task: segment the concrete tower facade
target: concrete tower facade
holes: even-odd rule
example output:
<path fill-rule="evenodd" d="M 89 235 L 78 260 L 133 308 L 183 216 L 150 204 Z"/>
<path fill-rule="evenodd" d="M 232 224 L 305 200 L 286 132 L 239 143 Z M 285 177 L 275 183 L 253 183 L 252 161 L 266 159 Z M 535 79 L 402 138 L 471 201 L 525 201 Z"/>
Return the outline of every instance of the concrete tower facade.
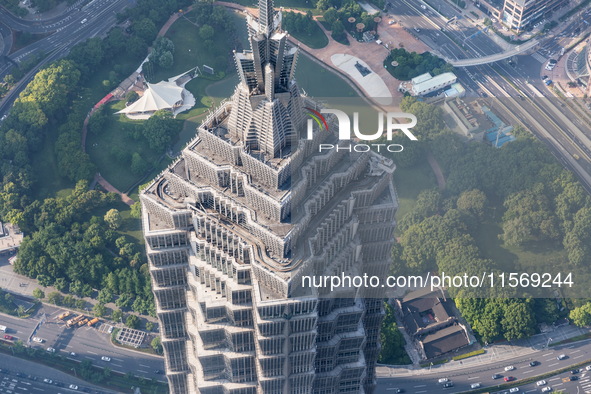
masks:
<path fill-rule="evenodd" d="M 392 180 L 395 165 L 378 154 L 344 149 L 318 152 L 318 143 L 344 144 L 325 129 L 314 129 L 312 140 L 306 139 L 304 108 L 320 109 L 315 102 L 301 95 L 293 77 L 299 50 L 287 44 L 287 33 L 281 30 L 281 14 L 274 12 L 271 0 L 259 0 L 259 19 L 249 17 L 247 23 L 251 50 L 235 54 L 240 81 L 231 99 L 224 102 L 206 118 L 182 154 L 141 193 L 143 228 L 171 393 L 237 394 L 276 393 L 368 393 L 373 391 L 383 309 L 381 297 L 358 288 L 345 288 L 335 291 L 301 285 L 303 275 L 386 275 L 389 268 L 397 202 Z M 329 129 L 337 129 L 329 117 Z"/>

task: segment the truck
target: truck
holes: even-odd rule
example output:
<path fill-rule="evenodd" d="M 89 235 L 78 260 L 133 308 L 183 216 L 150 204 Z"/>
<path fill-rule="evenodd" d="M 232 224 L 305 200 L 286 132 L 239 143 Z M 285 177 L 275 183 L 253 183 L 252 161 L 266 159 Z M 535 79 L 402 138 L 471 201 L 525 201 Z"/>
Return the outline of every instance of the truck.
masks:
<path fill-rule="evenodd" d="M 87 322 L 88 324 L 89 319 L 87 318 L 85 318 L 77 322 L 77 326 L 80 327 L 86 324 Z"/>
<path fill-rule="evenodd" d="M 57 319 L 62 320 L 67 317 L 71 315 L 71 312 L 70 311 L 66 311 L 64 312 L 59 315 L 58 315 Z"/>
<path fill-rule="evenodd" d="M 6 326 L 2 325 L 0 325 L 0 332 L 5 332 L 3 333 L 7 332 L 8 328 Z"/>
<path fill-rule="evenodd" d="M 80 321 L 84 319 L 85 317 L 84 315 L 80 315 L 78 316 L 73 318 L 67 321 L 66 325 L 68 328 L 74 326 Z"/>
<path fill-rule="evenodd" d="M 90 327 L 99 322 L 99 319 L 95 317 L 95 318 L 91 319 L 93 320 L 88 321 L 87 325 Z"/>

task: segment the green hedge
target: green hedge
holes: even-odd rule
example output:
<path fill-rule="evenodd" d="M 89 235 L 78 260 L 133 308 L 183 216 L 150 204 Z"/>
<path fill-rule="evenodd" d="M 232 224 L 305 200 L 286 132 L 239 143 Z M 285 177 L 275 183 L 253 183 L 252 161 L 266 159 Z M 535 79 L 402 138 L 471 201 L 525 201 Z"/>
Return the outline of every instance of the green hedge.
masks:
<path fill-rule="evenodd" d="M 452 357 L 452 360 L 456 361 L 468 358 L 474 356 L 480 355 L 485 353 L 487 352 L 483 349 L 479 349 L 479 350 L 474 351 L 460 355 Z"/>

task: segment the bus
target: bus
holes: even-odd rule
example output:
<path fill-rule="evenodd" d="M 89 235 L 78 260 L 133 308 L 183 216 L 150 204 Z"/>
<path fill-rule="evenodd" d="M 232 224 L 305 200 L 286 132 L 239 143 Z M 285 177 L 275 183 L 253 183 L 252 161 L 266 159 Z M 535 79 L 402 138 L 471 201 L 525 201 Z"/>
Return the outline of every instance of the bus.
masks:
<path fill-rule="evenodd" d="M 88 326 L 92 326 L 100 321 L 99 320 L 99 319 L 95 317 L 96 318 L 94 318 L 87 323 Z"/>

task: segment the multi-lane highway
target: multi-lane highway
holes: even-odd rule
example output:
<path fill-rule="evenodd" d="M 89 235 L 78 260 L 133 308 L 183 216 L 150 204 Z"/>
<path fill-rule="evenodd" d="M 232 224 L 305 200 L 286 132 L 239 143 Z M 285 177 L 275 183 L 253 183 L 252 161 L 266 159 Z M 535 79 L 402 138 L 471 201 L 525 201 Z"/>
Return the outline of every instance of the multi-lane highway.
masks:
<path fill-rule="evenodd" d="M 66 328 L 64 322 L 56 318 L 63 310 L 59 308 L 46 305 L 32 318 L 22 319 L 0 314 L 0 325 L 8 326 L 8 334 L 25 344 L 45 350 L 51 348 L 74 361 L 90 360 L 95 366 L 108 367 L 112 370 L 158 380 L 165 382 L 165 377 L 161 373 L 164 368 L 163 358 L 115 346 L 110 341 L 107 322 L 95 327 Z M 32 341 L 33 336 L 42 339 L 44 343 L 37 343 Z M 104 361 L 102 357 L 108 357 L 110 361 Z"/>
<path fill-rule="evenodd" d="M 436 393 L 456 393 L 469 391 L 472 385 L 478 383 L 484 388 L 490 388 L 491 393 L 499 390 L 498 386 L 505 383 L 504 377 L 512 377 L 517 383 L 521 380 L 541 375 L 584 362 L 591 359 L 591 339 L 575 344 L 565 345 L 541 349 L 531 354 L 501 361 L 483 360 L 482 364 L 475 365 L 444 373 L 438 372 L 436 367 L 431 370 L 422 370 L 420 374 L 379 379 L 376 393 L 385 394 L 396 392 L 397 387 L 407 393 L 419 394 Z M 564 388 L 563 377 L 571 374 L 568 373 L 546 379 L 555 389 Z M 534 384 L 520 387 L 520 392 L 540 392 L 542 387 L 538 387 Z M 569 382 L 569 385 L 589 385 L 589 379 L 581 379 L 577 382 Z M 447 379 L 453 383 L 453 387 L 445 388 L 439 379 Z M 558 360 L 559 355 L 565 355 L 566 359 Z M 514 370 L 506 371 L 505 367 L 514 367 Z M 530 367 L 530 363 L 535 361 L 537 365 Z M 577 393 L 576 387 L 573 391 L 566 391 L 570 393 Z M 494 346 L 487 350 L 493 352 Z"/>
<path fill-rule="evenodd" d="M 461 59 L 486 56 L 496 54 L 504 51 L 488 35 L 493 33 L 476 27 L 462 17 L 460 13 L 442 1 L 438 0 L 433 1 L 434 7 L 426 3 L 408 0 L 388 0 L 389 9 L 402 26 L 414 35 L 443 56 L 450 59 Z M 442 5 L 446 9 L 445 15 L 454 19 L 447 19 L 440 14 Z"/>
<path fill-rule="evenodd" d="M 18 95 L 30 81 L 41 66 L 65 56 L 73 46 L 89 38 L 104 34 L 116 24 L 116 15 L 125 8 L 134 4 L 135 0 L 92 0 L 88 4 L 74 9 L 64 17 L 63 22 L 53 21 L 43 28 L 56 29 L 54 33 L 9 55 L 10 61 L 0 59 L 0 80 L 8 73 L 13 66 L 13 62 L 20 63 L 44 53 L 47 57 L 43 61 L 23 78 L 0 103 L 0 116 L 4 114 Z"/>

